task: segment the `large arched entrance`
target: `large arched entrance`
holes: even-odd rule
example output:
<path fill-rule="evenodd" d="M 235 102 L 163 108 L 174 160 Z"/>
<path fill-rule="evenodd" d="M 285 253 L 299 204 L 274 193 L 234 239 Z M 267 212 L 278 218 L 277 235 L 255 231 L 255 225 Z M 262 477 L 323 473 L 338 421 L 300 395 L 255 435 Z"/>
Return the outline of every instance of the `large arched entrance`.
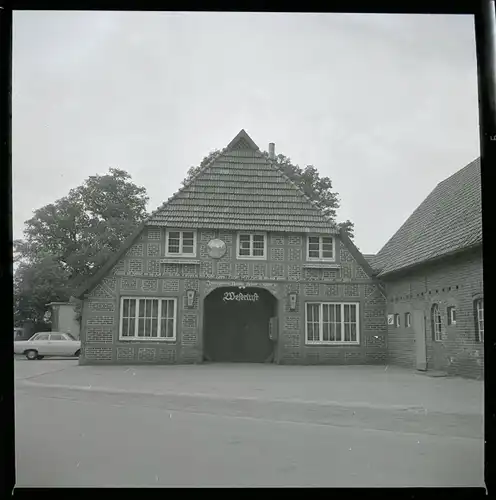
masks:
<path fill-rule="evenodd" d="M 269 326 L 270 318 L 276 316 L 277 306 L 277 301 L 273 295 L 265 289 L 250 287 L 242 289 L 236 287 L 225 287 L 215 289 L 204 300 L 204 357 L 206 361 L 223 362 L 272 362 L 274 351 L 274 343 L 269 337 Z"/>

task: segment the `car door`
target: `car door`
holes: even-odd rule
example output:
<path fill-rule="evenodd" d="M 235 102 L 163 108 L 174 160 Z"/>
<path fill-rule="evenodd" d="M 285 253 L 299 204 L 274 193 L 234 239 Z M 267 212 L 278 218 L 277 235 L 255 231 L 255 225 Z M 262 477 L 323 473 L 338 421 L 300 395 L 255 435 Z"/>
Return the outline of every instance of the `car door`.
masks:
<path fill-rule="evenodd" d="M 49 342 L 50 347 L 51 355 L 59 356 L 63 356 L 67 355 L 68 351 L 68 341 L 63 333 L 55 333 L 51 332 Z"/>
<path fill-rule="evenodd" d="M 35 336 L 32 340 L 28 341 L 29 346 L 26 346 L 26 349 L 31 348 L 35 349 L 40 355 L 47 355 L 49 350 L 49 333 L 40 333 Z"/>

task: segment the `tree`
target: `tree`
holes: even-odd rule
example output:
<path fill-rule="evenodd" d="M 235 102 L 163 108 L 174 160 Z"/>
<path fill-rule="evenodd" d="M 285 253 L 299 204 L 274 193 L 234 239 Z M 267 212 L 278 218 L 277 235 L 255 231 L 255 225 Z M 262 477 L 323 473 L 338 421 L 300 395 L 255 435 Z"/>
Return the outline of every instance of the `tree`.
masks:
<path fill-rule="evenodd" d="M 145 188 L 136 186 L 127 172 L 111 167 L 107 174 L 88 177 L 82 185 L 71 190 L 68 195 L 35 211 L 33 217 L 25 222 L 24 239 L 14 241 L 14 259 L 18 265 L 16 272 L 16 312 L 18 320 L 40 318 L 45 313 L 45 304 L 54 300 L 67 300 L 76 287 L 103 265 L 113 252 L 118 250 L 123 240 L 129 236 L 140 222 L 147 216 L 146 207 L 148 200 Z M 59 281 L 65 282 L 64 288 L 59 286 Z"/>
<path fill-rule="evenodd" d="M 316 168 L 312 165 L 308 165 L 303 169 L 292 163 L 289 157 L 280 154 L 275 157 L 276 164 L 280 170 L 286 174 L 309 198 L 317 204 L 326 216 L 336 222 L 337 210 L 340 206 L 340 201 L 337 193 L 332 191 L 332 180 L 328 177 L 321 177 Z M 192 167 L 188 170 L 186 179 L 183 181 L 183 185 L 190 181 L 205 165 L 214 160 L 221 154 L 221 150 L 214 150 L 207 155 L 202 161 L 199 166 Z M 354 224 L 349 219 L 347 221 L 338 223 L 339 227 L 344 229 L 352 240 L 354 236 Z M 262 153 L 266 158 L 270 157 L 266 151 Z"/>

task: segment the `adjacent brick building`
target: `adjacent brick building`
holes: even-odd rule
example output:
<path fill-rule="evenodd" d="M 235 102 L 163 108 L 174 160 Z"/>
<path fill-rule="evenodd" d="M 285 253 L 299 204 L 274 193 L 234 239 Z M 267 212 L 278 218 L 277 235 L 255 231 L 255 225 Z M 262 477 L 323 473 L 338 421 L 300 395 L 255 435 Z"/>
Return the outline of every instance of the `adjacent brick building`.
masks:
<path fill-rule="evenodd" d="M 83 300 L 80 363 L 198 363 L 205 360 L 315 364 L 386 363 L 386 302 L 383 288 L 366 260 L 355 246 L 277 166 L 274 160 L 263 155 L 245 131 L 241 131 L 221 153 L 143 223 L 109 262 L 76 295 Z"/>
<path fill-rule="evenodd" d="M 480 159 L 477 159 L 439 184 L 380 251 L 376 256 L 366 256 L 386 287 L 388 322 L 388 362 L 422 370 L 439 370 L 455 375 L 479 378 L 483 376 L 484 344 L 482 231 Z"/>

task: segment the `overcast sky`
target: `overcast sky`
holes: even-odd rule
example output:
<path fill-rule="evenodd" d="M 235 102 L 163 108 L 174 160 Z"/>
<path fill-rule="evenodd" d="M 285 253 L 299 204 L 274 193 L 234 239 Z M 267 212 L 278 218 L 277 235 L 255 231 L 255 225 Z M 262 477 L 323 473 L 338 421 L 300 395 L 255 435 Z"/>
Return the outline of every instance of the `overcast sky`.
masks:
<path fill-rule="evenodd" d="M 189 167 L 198 164 L 211 150 L 224 148 L 243 127 L 263 151 L 274 141 L 277 153 L 283 153 L 301 166 L 313 164 L 323 176 L 329 176 L 342 201 L 337 220 L 351 219 L 355 224 L 355 242 L 363 253 L 376 253 L 437 184 L 479 155 L 476 64 L 473 18 L 469 16 L 396 15 L 114 12 L 14 12 L 13 67 L 13 238 L 22 237 L 23 224 L 35 210 L 63 196 L 89 176 L 106 172 L 111 165 L 128 171 L 136 183 L 147 188 L 152 211 L 178 189 Z"/>

